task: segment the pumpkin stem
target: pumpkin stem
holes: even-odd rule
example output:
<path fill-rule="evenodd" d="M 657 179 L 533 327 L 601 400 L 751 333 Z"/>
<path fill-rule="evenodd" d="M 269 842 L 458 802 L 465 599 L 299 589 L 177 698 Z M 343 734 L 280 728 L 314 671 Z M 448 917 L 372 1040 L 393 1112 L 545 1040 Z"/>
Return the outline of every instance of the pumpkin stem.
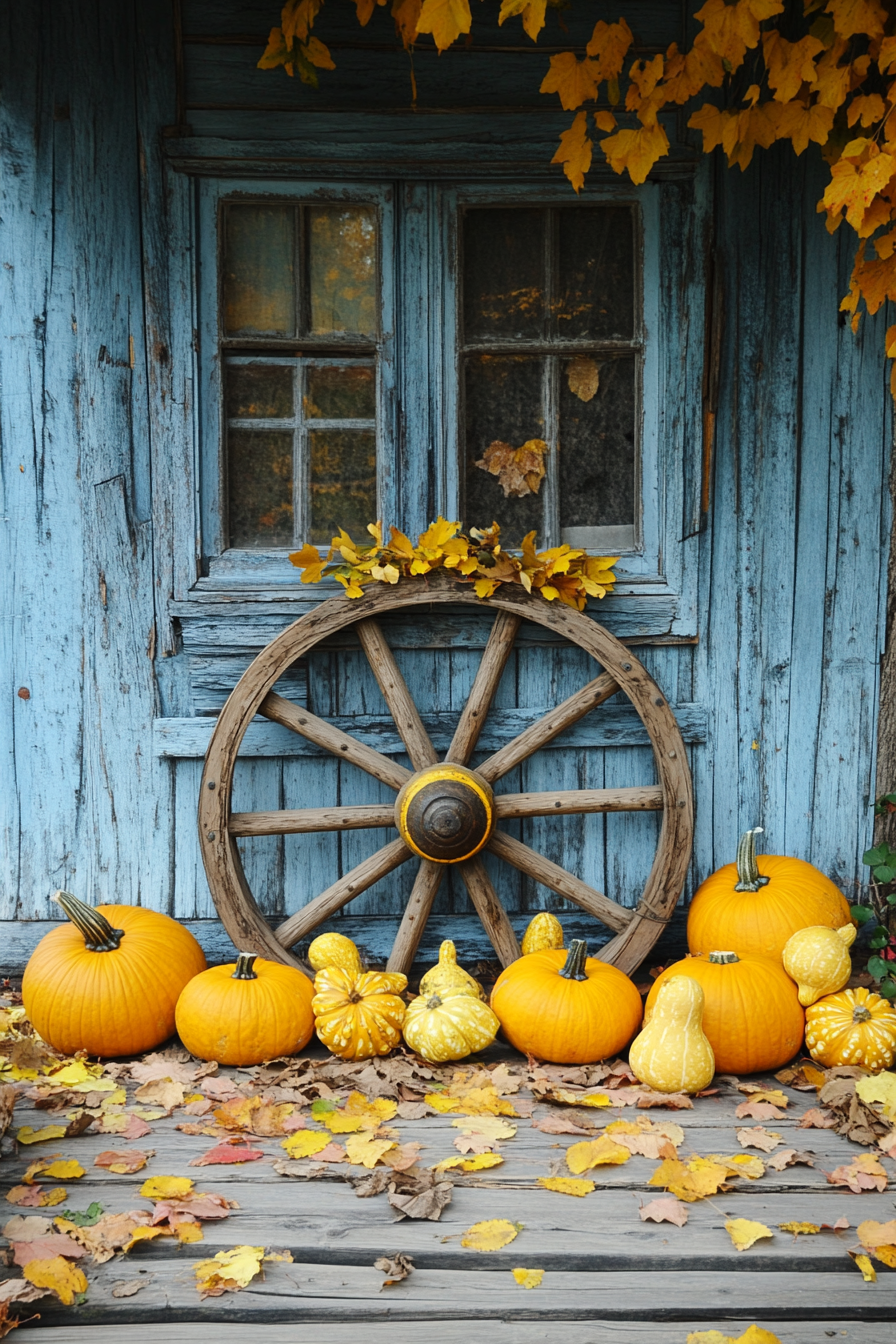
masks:
<path fill-rule="evenodd" d="M 735 952 L 731 951 L 714 951 L 709 954 L 709 962 L 712 964 L 733 964 L 739 962 L 739 958 Z"/>
<path fill-rule="evenodd" d="M 232 978 L 236 980 L 249 981 L 254 980 L 258 978 L 257 973 L 254 972 L 253 967 L 258 955 L 252 952 L 238 952 L 236 965 Z"/>
<path fill-rule="evenodd" d="M 63 890 L 58 890 L 50 899 L 60 906 L 68 918 L 82 932 L 87 950 L 102 952 L 117 950 L 124 935 L 124 930 L 114 929 L 108 920 L 97 910 L 89 906 L 71 893 Z"/>
<path fill-rule="evenodd" d="M 755 848 L 755 835 L 763 832 L 763 828 L 757 827 L 746 832 L 741 838 L 737 848 L 736 864 L 738 879 L 735 890 L 739 892 L 746 891 L 754 892 L 769 882 L 769 878 L 760 874 L 757 863 Z"/>
<path fill-rule="evenodd" d="M 566 961 L 559 973 L 562 977 L 580 981 L 586 980 L 585 963 L 587 952 L 587 945 L 585 940 L 571 940 Z"/>

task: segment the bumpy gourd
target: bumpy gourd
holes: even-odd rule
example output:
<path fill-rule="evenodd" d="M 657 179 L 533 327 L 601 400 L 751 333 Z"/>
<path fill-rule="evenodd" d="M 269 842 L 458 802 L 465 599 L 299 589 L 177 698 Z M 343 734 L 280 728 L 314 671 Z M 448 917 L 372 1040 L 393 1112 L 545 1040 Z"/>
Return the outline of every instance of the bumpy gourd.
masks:
<path fill-rule="evenodd" d="M 630 1066 L 638 1080 L 661 1092 L 697 1093 L 709 1086 L 715 1071 L 715 1060 L 712 1047 L 702 1028 L 704 995 L 700 983 L 687 975 L 674 975 L 663 984 L 656 998 L 650 1020 L 633 1042 L 629 1052 Z"/>
<path fill-rule="evenodd" d="M 827 1067 L 843 1065 L 862 1065 L 876 1072 L 891 1068 L 896 1057 L 896 1011 L 891 1003 L 872 991 L 862 987 L 841 991 L 820 1000 L 809 1007 L 806 1013 L 806 1044 L 813 1059 Z"/>
<path fill-rule="evenodd" d="M 799 1001 L 804 1007 L 808 1007 L 823 996 L 832 994 L 842 989 L 851 977 L 852 965 L 849 950 L 856 937 L 856 927 L 851 922 L 835 930 L 822 926 L 811 926 L 793 933 L 783 949 L 783 964 L 786 971 L 797 984 Z"/>
<path fill-rule="evenodd" d="M 746 833 L 739 843 L 736 863 L 725 865 L 702 882 L 690 904 L 687 925 L 688 948 L 694 954 L 708 953 L 717 948 L 731 948 L 741 957 L 756 955 L 780 959 L 786 942 L 793 933 L 811 925 L 823 925 L 837 930 L 851 919 L 846 899 L 834 884 L 810 863 L 794 858 L 769 855 L 755 856 L 755 830 Z"/>
<path fill-rule="evenodd" d="M 440 947 L 438 963 L 424 974 L 419 983 L 420 996 L 429 996 L 453 989 L 475 996 L 486 1003 L 488 998 L 478 981 L 457 963 L 455 944 L 450 940 L 444 940 Z"/>
<path fill-rule="evenodd" d="M 314 1021 L 311 1005 L 313 990 L 310 980 L 300 970 L 244 952 L 238 954 L 237 962 L 208 969 L 190 980 L 177 1002 L 176 1024 L 182 1043 L 194 1056 L 228 1065 L 249 1066 L 284 1055 L 291 1055 L 302 1049 L 313 1035 Z"/>
<path fill-rule="evenodd" d="M 362 968 L 360 957 L 357 947 L 350 938 L 337 932 L 330 931 L 320 935 L 313 940 L 308 949 L 308 961 L 314 971 L 318 972 L 329 966 L 337 966 L 354 976 L 360 975 Z"/>
<path fill-rule="evenodd" d="M 654 982 L 645 1004 L 645 1024 L 650 1021 L 662 984 L 676 975 L 690 976 L 701 984 L 705 996 L 703 1030 L 713 1048 L 717 1072 L 737 1074 L 755 1072 L 782 1067 L 796 1054 L 803 1040 L 804 1013 L 798 999 L 796 986 L 784 970 L 780 960 L 750 956 L 740 957 L 733 952 L 724 951 L 686 958 L 665 969 Z"/>
<path fill-rule="evenodd" d="M 354 977 L 335 965 L 319 971 L 314 982 L 315 995 L 312 1001 L 316 1032 L 320 1040 L 334 1054 L 346 1059 L 359 1059 L 388 1054 L 399 1042 L 406 1009 L 405 1001 L 397 996 L 407 987 L 407 978 L 401 973 L 366 972 Z"/>
<path fill-rule="evenodd" d="M 523 955 L 554 949 L 562 949 L 564 945 L 564 934 L 560 922 L 555 915 L 548 911 L 541 911 L 534 916 L 527 927 L 522 940 L 521 949 Z"/>
<path fill-rule="evenodd" d="M 58 891 L 53 898 L 70 920 L 51 930 L 37 945 L 26 967 L 22 988 L 24 1006 L 35 1029 L 43 1039 L 67 1056 L 82 1050 L 94 1056 L 111 1057 L 134 1054 L 157 1047 L 175 1032 L 175 1006 L 186 983 L 206 968 L 205 956 L 194 936 L 170 917 L 138 906 L 116 905 L 90 907 L 69 892 Z"/>
<path fill-rule="evenodd" d="M 472 1053 L 484 1049 L 494 1041 L 500 1026 L 498 1018 L 487 1005 L 464 990 L 446 988 L 441 994 L 421 995 L 408 1005 L 403 1026 L 404 1039 L 413 1050 L 429 1062 L 438 1063 L 465 1058 Z"/>
<path fill-rule="evenodd" d="M 586 959 L 586 943 L 582 940 L 572 940 L 568 951 L 548 950 L 521 957 L 503 970 L 492 992 L 491 1004 L 510 1043 L 517 1049 L 546 1061 L 572 1064 L 598 1062 L 627 1046 L 642 1020 L 641 998 L 632 981 L 615 967 L 596 959 Z"/>

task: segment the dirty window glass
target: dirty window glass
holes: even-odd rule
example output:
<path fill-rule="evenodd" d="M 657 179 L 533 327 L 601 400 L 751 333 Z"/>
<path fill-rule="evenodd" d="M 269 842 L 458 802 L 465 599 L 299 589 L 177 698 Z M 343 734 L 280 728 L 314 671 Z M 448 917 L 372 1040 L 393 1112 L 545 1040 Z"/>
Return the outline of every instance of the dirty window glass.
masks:
<path fill-rule="evenodd" d="M 288 548 L 308 540 L 327 547 L 337 525 L 366 524 L 377 516 L 377 350 L 380 326 L 378 217 L 371 205 L 265 202 L 227 204 L 223 219 L 221 334 L 226 435 L 225 465 L 229 546 L 244 549 Z"/>
<path fill-rule="evenodd" d="M 468 527 L 499 521 L 508 542 L 517 545 L 528 531 L 536 530 L 540 545 L 565 543 L 612 551 L 634 550 L 638 542 L 638 421 L 642 343 L 640 338 L 636 218 L 634 207 L 624 206 L 472 207 L 465 211 L 462 224 L 461 362 L 463 371 L 462 478 L 465 482 L 464 515 Z M 516 449 L 543 466 L 543 475 L 521 472 Z"/>

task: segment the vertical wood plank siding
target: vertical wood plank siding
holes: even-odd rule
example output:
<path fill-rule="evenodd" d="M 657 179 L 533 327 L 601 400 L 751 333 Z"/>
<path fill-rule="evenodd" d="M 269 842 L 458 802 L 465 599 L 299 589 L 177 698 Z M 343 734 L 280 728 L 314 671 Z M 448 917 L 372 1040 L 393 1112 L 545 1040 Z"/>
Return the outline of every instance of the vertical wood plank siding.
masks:
<path fill-rule="evenodd" d="M 153 720 L 214 714 L 256 649 L 292 618 L 287 600 L 253 609 L 245 594 L 180 627 L 185 598 L 199 573 L 193 283 L 193 182 L 167 164 L 162 130 L 176 119 L 170 0 L 36 2 L 0 10 L 0 449 L 4 594 L 0 639 L 4 712 L 0 724 L 0 921 L 49 919 L 48 893 L 64 885 L 93 900 L 137 902 L 193 920 L 214 916 L 195 838 L 199 760 L 154 755 Z M 723 295 L 721 374 L 710 513 L 699 533 L 700 389 L 692 362 L 662 369 L 661 398 L 685 380 L 685 423 L 659 422 L 687 456 L 678 550 L 664 557 L 667 574 L 700 573 L 666 627 L 697 628 L 699 644 L 635 649 L 673 704 L 706 707 L 707 736 L 689 747 L 696 793 L 697 837 L 688 890 L 732 856 L 740 829 L 761 823 L 766 849 L 811 858 L 852 897 L 863 876 L 861 853 L 870 840 L 876 715 L 890 516 L 886 484 L 892 427 L 881 352 L 883 314 L 854 337 L 836 313 L 847 284 L 852 235 L 828 236 L 814 209 L 826 176 L 821 166 L 782 149 L 760 155 L 745 174 L 714 167 L 713 240 Z M 381 62 L 358 48 L 343 47 L 318 99 L 280 74 L 256 72 L 257 47 L 278 8 L 260 0 L 185 0 L 186 115 L 196 144 L 273 157 L 331 114 L 364 111 L 380 146 L 400 134 L 456 143 L 481 174 L 507 154 L 524 110 L 548 105 L 535 92 L 546 55 L 514 51 L 417 56 L 421 104 L 445 113 L 408 119 L 404 53 Z M 442 507 L 449 464 L 434 461 L 429 445 L 443 443 L 441 371 L 414 360 L 428 325 L 445 321 L 439 276 L 430 274 L 431 305 L 402 315 L 395 334 L 403 366 L 393 418 L 399 449 L 397 478 L 385 484 L 410 529 L 421 527 Z M 656 847 L 657 816 L 640 814 L 518 820 L 506 829 L 619 901 L 636 900 Z M 241 840 L 251 886 L 271 916 L 290 912 L 384 842 L 386 832 Z M 392 795 L 356 768 L 321 757 L 253 756 L 239 767 L 239 810 L 390 800 Z M 482 639 L 469 623 L 452 651 L 423 619 L 396 638 L 396 658 L 423 715 L 461 709 L 479 661 Z M 509 792 L 651 783 L 651 751 L 634 743 L 604 750 L 573 745 L 543 752 L 501 781 Z M 314 652 L 279 688 L 323 716 L 387 712 L 362 652 L 344 644 Z M 583 654 L 524 638 L 509 660 L 495 700 L 496 709 L 548 707 L 595 675 Z M 661 257 L 663 311 L 689 345 L 703 341 L 704 312 L 687 299 L 700 290 L 701 255 Z M 521 928 L 525 911 L 567 903 L 488 857 L 488 872 Z M 419 243 L 404 264 L 432 268 L 431 183 L 409 169 L 396 187 L 407 213 L 419 205 Z M 370 888 L 339 919 L 398 914 L 414 881 L 411 864 Z M 678 6 L 634 2 L 646 51 L 678 38 Z M 447 873 L 435 903 L 438 916 L 472 914 L 466 891 Z M 686 179 L 664 195 L 663 238 L 677 236 L 674 212 L 691 208 Z M 336 40 L 358 40 L 353 16 L 332 4 Z M 388 15 L 377 10 L 366 36 L 379 41 Z M 494 43 L 520 48 L 507 24 Z M 508 114 L 476 113 L 498 99 Z"/>

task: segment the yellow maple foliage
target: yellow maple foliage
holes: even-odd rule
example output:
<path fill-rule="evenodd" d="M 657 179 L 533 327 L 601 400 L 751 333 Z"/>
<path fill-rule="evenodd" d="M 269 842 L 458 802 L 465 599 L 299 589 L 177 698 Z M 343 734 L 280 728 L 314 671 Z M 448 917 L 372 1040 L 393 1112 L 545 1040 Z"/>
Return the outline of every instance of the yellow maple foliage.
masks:
<path fill-rule="evenodd" d="M 294 1160 L 313 1156 L 324 1149 L 330 1142 L 330 1134 L 309 1130 L 299 1130 L 282 1140 L 281 1145 Z"/>
<path fill-rule="evenodd" d="M 598 1166 L 609 1165 L 620 1165 L 630 1160 L 632 1154 L 630 1149 L 616 1142 L 607 1135 L 601 1135 L 598 1139 L 573 1144 L 566 1150 L 566 1163 L 570 1171 L 575 1175 Z"/>
<path fill-rule="evenodd" d="M 355 1133 L 347 1137 L 345 1146 L 349 1162 L 354 1165 L 359 1165 L 372 1169 L 384 1154 L 397 1147 L 393 1141 L 386 1139 L 378 1139 L 370 1132 Z"/>
<path fill-rule="evenodd" d="M 725 1227 L 736 1249 L 741 1252 L 747 1250 L 758 1240 L 773 1237 L 772 1230 L 760 1222 L 743 1218 L 737 1218 L 726 1221 Z"/>
<path fill-rule="evenodd" d="M 868 1255 L 851 1251 L 850 1250 L 849 1254 L 861 1272 L 864 1282 L 876 1282 L 877 1275 L 875 1270 Z"/>
<path fill-rule="evenodd" d="M 457 1169 L 467 1172 L 474 1172 L 494 1167 L 503 1163 L 504 1159 L 500 1154 L 490 1152 L 478 1154 L 468 1159 L 461 1155 L 448 1158 L 435 1165 L 434 1170 L 442 1171 Z"/>
<path fill-rule="evenodd" d="M 161 1200 L 169 1198 L 180 1198 L 190 1193 L 194 1187 L 194 1182 L 191 1178 L 171 1176 L 155 1176 L 145 1180 L 139 1191 L 141 1196 L 156 1200 Z"/>
<path fill-rule="evenodd" d="M 61 1255 L 51 1258 L 30 1260 L 23 1268 L 23 1277 L 37 1287 L 44 1288 L 54 1293 L 65 1306 L 72 1306 L 76 1295 L 87 1292 L 88 1283 L 83 1271 Z"/>
<path fill-rule="evenodd" d="M 807 1222 L 789 1222 L 778 1225 L 779 1229 L 791 1233 L 796 1237 L 800 1235 L 813 1235 L 819 1233 L 821 1229 L 820 1225 Z"/>
<path fill-rule="evenodd" d="M 245 1287 L 261 1272 L 264 1255 L 264 1247 L 239 1246 L 232 1249 L 218 1252 L 213 1258 L 194 1263 L 193 1268 L 196 1279 L 196 1286 L 202 1298 L 221 1295 L 224 1291 L 236 1291 Z"/>
<path fill-rule="evenodd" d="M 694 1157 L 686 1163 L 677 1159 L 666 1158 L 649 1179 L 648 1184 L 662 1187 L 685 1202 L 694 1202 L 716 1193 L 729 1176 L 727 1167 L 708 1158 Z"/>

